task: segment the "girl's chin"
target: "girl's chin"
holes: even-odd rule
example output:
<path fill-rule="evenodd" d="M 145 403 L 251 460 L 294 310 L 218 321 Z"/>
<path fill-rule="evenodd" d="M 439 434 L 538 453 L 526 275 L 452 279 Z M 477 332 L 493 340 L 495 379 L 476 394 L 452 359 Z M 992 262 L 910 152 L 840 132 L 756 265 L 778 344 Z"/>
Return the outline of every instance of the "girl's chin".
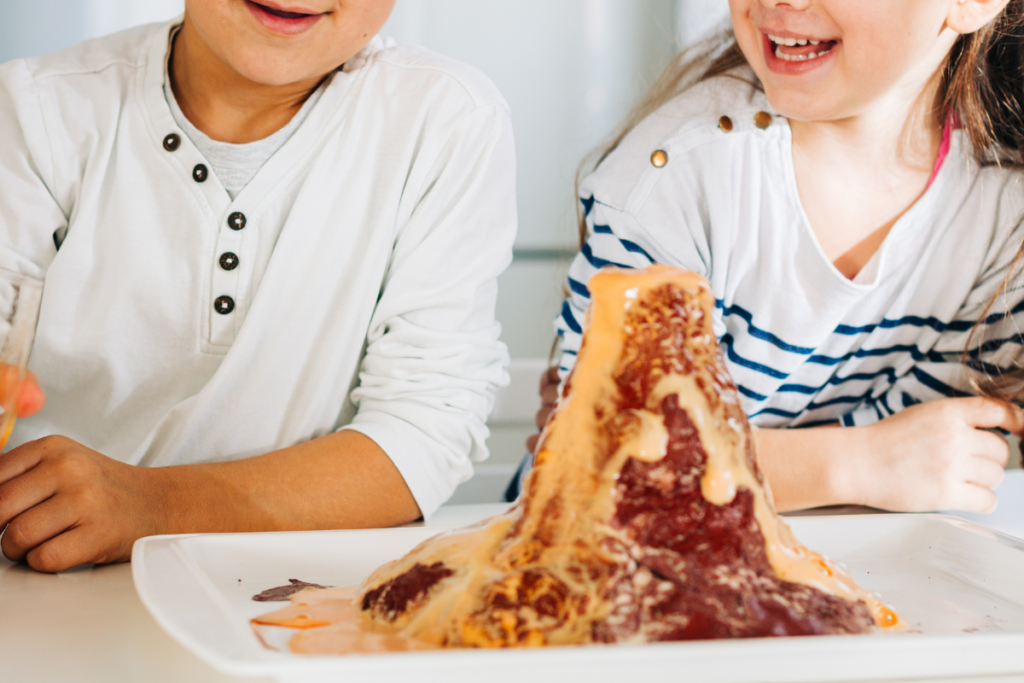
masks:
<path fill-rule="evenodd" d="M 772 109 L 789 122 L 820 122 L 832 120 L 838 117 L 835 108 L 822 106 L 827 98 L 803 93 L 795 93 L 790 89 L 766 87 L 765 92 Z"/>

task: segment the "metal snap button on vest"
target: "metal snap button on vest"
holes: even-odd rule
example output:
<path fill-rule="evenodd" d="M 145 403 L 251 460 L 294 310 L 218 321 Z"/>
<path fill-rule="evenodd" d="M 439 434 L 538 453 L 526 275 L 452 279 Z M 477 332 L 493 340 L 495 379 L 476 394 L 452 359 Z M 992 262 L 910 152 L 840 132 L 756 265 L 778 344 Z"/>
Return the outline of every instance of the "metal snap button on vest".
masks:
<path fill-rule="evenodd" d="M 229 296 L 223 295 L 216 298 L 214 305 L 215 311 L 220 314 L 225 315 L 230 313 L 234 310 L 235 304 L 234 300 Z"/>
<path fill-rule="evenodd" d="M 169 133 L 163 140 L 163 145 L 164 149 L 170 152 L 173 152 L 179 148 L 181 140 L 180 136 L 174 133 Z"/>
<path fill-rule="evenodd" d="M 720 129 L 727 134 L 733 130 L 733 123 L 730 117 L 726 116 L 722 116 L 719 120 L 718 124 Z"/>
<path fill-rule="evenodd" d="M 219 263 L 222 269 L 229 271 L 235 269 L 239 264 L 239 260 L 236 254 L 229 252 L 224 252 L 219 258 Z"/>
<path fill-rule="evenodd" d="M 653 166 L 660 168 L 664 167 L 668 161 L 668 154 L 663 150 L 655 150 L 651 155 L 650 160 Z"/>
<path fill-rule="evenodd" d="M 208 171 L 207 167 L 203 164 L 197 164 L 194 168 L 192 173 L 193 179 L 197 182 L 201 183 L 205 181 L 208 177 Z"/>
<path fill-rule="evenodd" d="M 240 212 L 234 212 L 229 215 L 227 222 L 229 228 L 237 231 L 244 228 L 246 224 L 247 220 L 244 214 Z"/>
<path fill-rule="evenodd" d="M 773 118 L 768 112 L 761 111 L 754 115 L 754 122 L 756 127 L 762 130 L 767 129 L 771 125 Z"/>

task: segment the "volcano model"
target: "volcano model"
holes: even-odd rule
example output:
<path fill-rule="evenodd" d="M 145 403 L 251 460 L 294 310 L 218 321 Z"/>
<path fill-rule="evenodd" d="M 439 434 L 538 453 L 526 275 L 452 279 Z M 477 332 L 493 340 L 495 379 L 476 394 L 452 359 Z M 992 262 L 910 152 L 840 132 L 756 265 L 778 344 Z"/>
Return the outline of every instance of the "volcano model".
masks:
<path fill-rule="evenodd" d="M 589 281 L 592 303 L 576 367 L 565 383 L 559 405 L 543 432 L 534 467 L 520 499 L 507 513 L 471 528 L 431 538 L 401 559 L 377 569 L 362 586 L 355 605 L 362 610 L 366 628 L 444 647 L 500 647 L 797 635 L 862 633 L 895 626 L 899 618 L 862 589 L 837 565 L 800 545 L 774 510 L 771 495 L 758 470 L 751 430 L 712 331 L 713 297 L 708 284 L 697 275 L 660 265 L 641 272 L 607 269 Z"/>
<path fill-rule="evenodd" d="M 697 275 L 657 265 L 644 271 L 604 270 L 589 282 L 592 303 L 575 369 L 565 383 L 558 407 L 543 432 L 534 467 L 519 501 L 504 514 L 472 527 L 432 537 L 401 559 L 378 568 L 359 589 L 305 590 L 293 596 L 291 606 L 254 620 L 255 624 L 303 629 L 288 643 L 291 651 L 306 653 L 374 652 L 445 647 L 503 647 L 824 634 L 852 634 L 899 627 L 899 617 L 858 586 L 842 568 L 799 544 L 774 510 L 771 495 L 758 470 L 751 430 L 712 331 L 713 298 L 708 284 Z"/>

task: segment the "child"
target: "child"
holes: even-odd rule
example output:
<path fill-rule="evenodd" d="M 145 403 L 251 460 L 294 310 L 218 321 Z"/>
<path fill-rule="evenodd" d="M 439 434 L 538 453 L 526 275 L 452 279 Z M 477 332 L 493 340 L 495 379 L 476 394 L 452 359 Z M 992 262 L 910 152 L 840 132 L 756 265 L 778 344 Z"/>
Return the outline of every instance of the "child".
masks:
<path fill-rule="evenodd" d="M 1000 400 L 964 397 L 971 385 L 958 360 L 977 321 L 979 336 L 968 350 L 974 363 L 998 372 L 1012 367 L 1020 349 L 1018 289 L 1003 289 L 1022 243 L 1024 134 L 1020 32 L 1024 11 L 1021 0 L 970 0 L 893 3 L 888 0 L 730 0 L 733 31 L 722 49 L 695 63 L 677 60 L 580 187 L 585 244 L 569 271 L 570 295 L 556 324 L 563 347 L 562 375 L 570 370 L 580 344 L 590 276 L 605 265 L 641 268 L 655 262 L 678 265 L 708 277 L 718 300 L 714 327 L 752 423 L 761 427 L 758 458 L 781 510 L 851 502 L 896 510 L 992 510 L 1008 456 L 1006 441 L 987 428 L 1021 431 L 1021 412 Z"/>
<path fill-rule="evenodd" d="M 31 365 L 48 400 L 34 418 L 20 421 L 0 465 L 0 525 L 4 555 L 51 572 L 86 562 L 126 561 L 136 538 L 157 533 L 393 526 L 432 513 L 485 455 L 486 421 L 495 389 L 506 382 L 507 353 L 494 318 L 497 276 L 510 261 L 515 228 L 514 152 L 507 106 L 482 74 L 422 49 L 393 47 L 376 38 L 394 3 L 378 0 L 267 0 L 188 0 L 181 24 L 143 27 L 41 58 L 7 63 L 0 74 L 0 266 L 45 277 L 45 291 Z"/>

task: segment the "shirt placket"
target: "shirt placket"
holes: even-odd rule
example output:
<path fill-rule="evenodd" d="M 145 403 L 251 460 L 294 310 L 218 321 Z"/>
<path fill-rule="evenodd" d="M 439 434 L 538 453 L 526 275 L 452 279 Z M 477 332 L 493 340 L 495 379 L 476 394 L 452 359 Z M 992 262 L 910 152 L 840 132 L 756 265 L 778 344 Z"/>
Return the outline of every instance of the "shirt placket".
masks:
<path fill-rule="evenodd" d="M 252 259 L 246 252 L 247 235 L 252 233 L 253 226 L 246 214 L 231 202 L 226 192 L 213 175 L 202 156 L 192 146 L 183 146 L 182 132 L 176 131 L 165 136 L 161 144 L 166 152 L 178 156 L 183 155 L 186 170 L 190 165 L 188 182 L 197 185 L 209 208 L 218 215 L 216 236 L 214 241 L 213 262 L 205 270 L 210 273 L 209 288 L 205 290 L 202 309 L 205 344 L 215 348 L 225 348 L 231 345 L 240 326 L 240 317 L 243 312 L 243 275 L 251 270 L 244 261 Z"/>
<path fill-rule="evenodd" d="M 212 281 L 209 295 L 212 314 L 210 329 L 210 344 L 217 346 L 227 346 L 233 342 L 238 326 L 240 313 L 242 273 L 248 271 L 248 267 L 243 267 L 242 259 L 248 256 L 244 247 L 247 234 L 253 231 L 246 214 L 241 211 L 232 209 L 220 222 L 216 243 Z"/>

